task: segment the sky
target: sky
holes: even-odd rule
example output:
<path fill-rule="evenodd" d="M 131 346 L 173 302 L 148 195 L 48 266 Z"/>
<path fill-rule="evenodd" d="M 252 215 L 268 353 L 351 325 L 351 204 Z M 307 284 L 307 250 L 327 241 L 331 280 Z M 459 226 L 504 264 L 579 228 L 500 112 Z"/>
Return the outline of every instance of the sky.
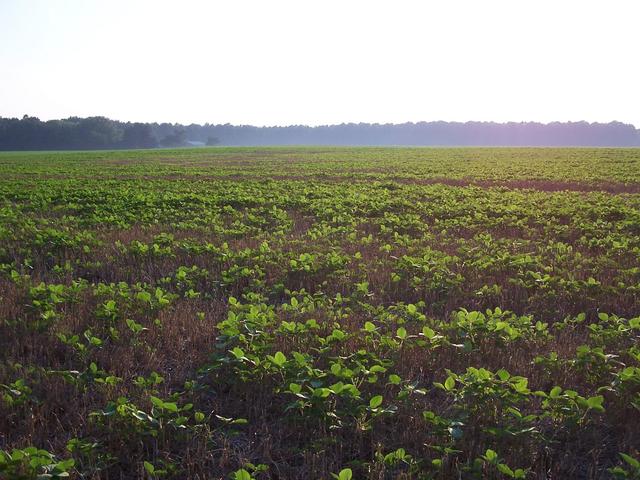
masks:
<path fill-rule="evenodd" d="M 319 125 L 349 122 L 398 123 L 409 121 L 618 121 L 640 125 L 640 0 L 455 0 L 423 1 L 296 0 L 288 1 L 208 0 L 0 0 L 0 117 L 36 116 L 45 119 L 100 115 L 125 121 L 269 125 Z"/>

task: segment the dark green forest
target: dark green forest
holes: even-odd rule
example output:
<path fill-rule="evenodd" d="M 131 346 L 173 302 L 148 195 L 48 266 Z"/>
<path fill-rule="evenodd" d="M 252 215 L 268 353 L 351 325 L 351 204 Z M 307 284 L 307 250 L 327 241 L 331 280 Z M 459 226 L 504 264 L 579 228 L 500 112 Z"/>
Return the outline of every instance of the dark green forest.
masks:
<path fill-rule="evenodd" d="M 22 118 L 0 118 L 0 150 L 65 150 L 114 149 L 225 145 L 236 146 L 269 145 L 355 145 L 482 146 L 640 146 L 640 132 L 633 125 L 621 123 L 555 122 L 547 124 L 528 122 L 497 123 L 493 122 L 426 122 L 395 124 L 352 123 L 311 127 L 302 125 L 267 127 L 225 125 L 122 122 L 99 116 L 85 118 L 73 117 L 65 119 L 45 121 L 26 115 Z"/>

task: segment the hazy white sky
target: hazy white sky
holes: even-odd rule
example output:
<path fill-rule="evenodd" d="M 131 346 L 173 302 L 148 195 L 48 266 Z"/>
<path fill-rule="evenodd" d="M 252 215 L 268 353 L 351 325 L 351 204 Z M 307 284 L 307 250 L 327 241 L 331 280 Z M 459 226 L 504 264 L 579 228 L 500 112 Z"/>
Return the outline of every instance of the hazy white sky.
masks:
<path fill-rule="evenodd" d="M 515 0 L 363 1 L 351 0 L 293 1 L 25 0 L 0 0 L 0 116 L 34 115 L 46 119 L 74 116 L 104 115 L 118 120 L 272 125 L 449 120 L 540 121 L 568 120 L 607 121 L 616 120 L 640 125 L 640 0 Z"/>

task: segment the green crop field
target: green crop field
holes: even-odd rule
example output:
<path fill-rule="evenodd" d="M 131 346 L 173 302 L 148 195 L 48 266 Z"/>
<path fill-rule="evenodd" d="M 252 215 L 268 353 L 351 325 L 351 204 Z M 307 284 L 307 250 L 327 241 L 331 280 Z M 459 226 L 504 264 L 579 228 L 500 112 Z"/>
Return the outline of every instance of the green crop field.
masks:
<path fill-rule="evenodd" d="M 306 148 L 222 148 L 136 151 L 0 153 L 0 479 L 71 478 L 281 479 L 640 478 L 640 149 L 552 149 Z"/>

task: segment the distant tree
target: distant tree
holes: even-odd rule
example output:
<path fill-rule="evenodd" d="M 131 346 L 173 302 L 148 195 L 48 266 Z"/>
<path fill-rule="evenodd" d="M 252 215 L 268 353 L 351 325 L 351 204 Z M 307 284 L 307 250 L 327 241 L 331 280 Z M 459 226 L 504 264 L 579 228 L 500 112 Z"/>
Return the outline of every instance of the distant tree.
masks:
<path fill-rule="evenodd" d="M 80 119 L 76 133 L 80 144 L 81 148 L 112 148 L 121 142 L 123 133 L 122 127 L 117 123 L 105 117 L 87 117 L 89 118 Z"/>
<path fill-rule="evenodd" d="M 220 144 L 220 140 L 216 137 L 212 136 L 208 136 L 207 138 L 206 145 L 209 146 L 214 146 Z"/>
<path fill-rule="evenodd" d="M 160 141 L 160 145 L 166 147 L 180 147 L 186 145 L 186 131 L 182 128 L 176 128 L 172 133 L 166 136 Z"/>
<path fill-rule="evenodd" d="M 140 123 L 128 123 L 124 128 L 122 143 L 122 146 L 126 148 L 153 148 L 158 146 L 158 142 L 154 135 L 150 124 Z"/>

